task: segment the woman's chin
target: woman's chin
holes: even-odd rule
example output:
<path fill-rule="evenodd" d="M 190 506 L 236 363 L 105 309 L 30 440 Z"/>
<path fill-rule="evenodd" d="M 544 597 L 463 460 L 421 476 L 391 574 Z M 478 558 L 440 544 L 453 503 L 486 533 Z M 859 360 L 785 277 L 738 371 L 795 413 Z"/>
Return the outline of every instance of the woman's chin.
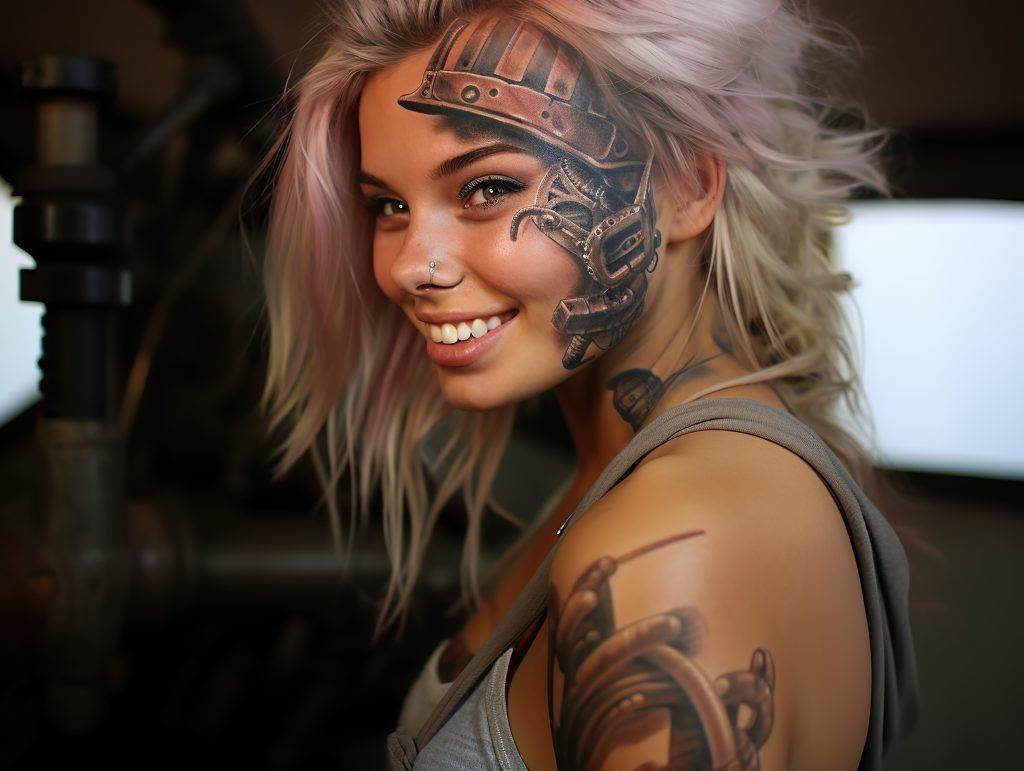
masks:
<path fill-rule="evenodd" d="M 560 365 L 560 358 L 553 353 L 549 363 L 533 357 L 525 361 L 521 358 L 493 357 L 469 367 L 438 367 L 439 388 L 444 399 L 453 408 L 468 411 L 488 411 L 523 402 L 555 386 L 566 378 L 566 372 Z"/>
<path fill-rule="evenodd" d="M 495 393 L 493 389 L 488 389 L 480 386 L 476 386 L 468 388 L 463 386 L 447 388 L 442 385 L 442 395 L 448 405 L 456 409 L 469 412 L 477 412 L 488 411 L 500 408 L 514 402 L 503 394 Z"/>
<path fill-rule="evenodd" d="M 524 401 L 544 390 L 540 385 L 532 382 L 515 382 L 507 377 L 480 377 L 474 378 L 441 376 L 440 383 L 442 396 L 451 407 L 465 411 L 479 412 L 497 409 Z"/>

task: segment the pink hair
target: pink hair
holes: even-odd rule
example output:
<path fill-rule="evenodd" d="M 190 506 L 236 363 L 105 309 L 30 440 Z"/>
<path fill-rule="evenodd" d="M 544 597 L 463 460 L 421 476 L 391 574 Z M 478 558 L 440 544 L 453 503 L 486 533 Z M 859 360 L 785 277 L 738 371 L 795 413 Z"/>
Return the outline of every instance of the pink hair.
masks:
<path fill-rule="evenodd" d="M 884 132 L 833 125 L 841 107 L 812 54 L 826 54 L 842 63 L 854 47 L 825 34 L 842 30 L 811 19 L 809 13 L 775 0 L 506 0 L 500 10 L 544 27 L 576 47 L 596 74 L 612 117 L 630 124 L 652 144 L 659 174 L 677 195 L 696 183 L 695 151 L 709 151 L 727 161 L 729 181 L 706 254 L 709 275 L 736 351 L 756 372 L 744 381 L 774 380 L 792 410 L 822 435 L 853 466 L 865 457 L 858 442 L 831 414 L 842 399 L 855 416 L 863 412 L 852 339 L 840 303 L 852 280 L 832 265 L 830 229 L 846 220 L 845 201 L 860 187 L 888 192 L 877 158 Z M 293 87 L 294 111 L 256 175 L 273 170 L 273 194 L 264 266 L 270 349 L 263 403 L 271 429 L 287 426 L 276 469 L 281 474 L 309 450 L 320 475 L 336 548 L 343 548 L 336 487 L 345 469 L 351 473 L 349 548 L 356 514 L 365 522 L 377 491 L 391 573 L 374 636 L 403 616 L 440 507 L 461 489 L 469 516 L 462 565 L 463 597 L 479 603 L 478 556 L 483 511 L 488 504 L 510 517 L 488 498 L 512 426 L 513 405 L 488 413 L 463 413 L 446 407 L 417 334 L 372 280 L 370 225 L 354 198 L 359 149 L 356 107 L 366 76 L 433 42 L 453 17 L 483 12 L 499 4 L 471 0 L 347 0 L 329 15 L 329 38 L 319 59 Z M 429 500 L 423 459 L 439 474 L 437 493 Z M 447 431 L 448 445 L 435 453 L 428 440 Z M 733 380 L 692 397 L 742 382 Z"/>

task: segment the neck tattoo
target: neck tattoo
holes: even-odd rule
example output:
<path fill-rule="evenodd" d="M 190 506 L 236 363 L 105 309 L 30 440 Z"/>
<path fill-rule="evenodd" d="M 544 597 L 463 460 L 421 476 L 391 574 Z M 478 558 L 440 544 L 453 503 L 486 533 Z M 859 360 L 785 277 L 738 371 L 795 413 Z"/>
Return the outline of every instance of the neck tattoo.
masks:
<path fill-rule="evenodd" d="M 696 353 L 680 368 L 670 374 L 663 380 L 649 369 L 635 368 L 618 373 L 607 381 L 606 387 L 613 392 L 613 403 L 620 416 L 630 424 L 634 431 L 638 431 L 643 422 L 671 386 L 680 385 L 688 380 L 707 374 L 711 371 L 707 363 L 721 354 L 715 354 L 696 361 Z"/>

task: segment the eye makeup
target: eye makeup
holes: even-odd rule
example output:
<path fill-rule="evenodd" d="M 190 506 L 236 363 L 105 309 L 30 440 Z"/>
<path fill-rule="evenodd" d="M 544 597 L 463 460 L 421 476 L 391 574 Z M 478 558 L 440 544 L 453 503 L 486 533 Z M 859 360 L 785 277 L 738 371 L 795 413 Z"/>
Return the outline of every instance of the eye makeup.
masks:
<path fill-rule="evenodd" d="M 477 178 L 463 185 L 456 194 L 465 209 L 478 209 L 490 207 L 506 197 L 525 190 L 527 185 L 513 178 L 496 174 L 492 174 Z M 394 197 L 380 195 L 368 196 L 360 195 L 360 203 L 375 217 L 387 218 L 408 213 L 408 204 Z M 465 201 L 478 190 L 505 191 L 499 193 L 491 192 L 498 197 L 476 204 L 470 204 Z M 386 212 L 385 208 L 391 204 L 393 208 L 404 207 L 401 211 Z"/>
<path fill-rule="evenodd" d="M 504 189 L 508 191 L 499 198 L 493 199 L 487 199 L 482 203 L 474 206 L 487 207 L 499 202 L 504 197 L 524 190 L 526 185 L 512 178 L 501 175 L 489 175 L 474 180 L 463 186 L 458 192 L 458 198 L 463 201 L 463 208 L 474 208 L 464 201 L 478 190 Z"/>

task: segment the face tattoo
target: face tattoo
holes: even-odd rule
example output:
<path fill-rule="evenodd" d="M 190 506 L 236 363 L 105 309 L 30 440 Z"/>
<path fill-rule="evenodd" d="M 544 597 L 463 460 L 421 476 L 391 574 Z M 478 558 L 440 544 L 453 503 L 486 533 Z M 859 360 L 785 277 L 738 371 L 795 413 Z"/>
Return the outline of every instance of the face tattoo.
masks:
<path fill-rule="evenodd" d="M 544 157 L 554 158 L 541 183 L 534 204 L 520 209 L 512 218 L 509 235 L 514 242 L 527 218 L 542 232 L 562 247 L 580 267 L 582 280 L 577 295 L 562 299 L 554 311 L 551 324 L 570 340 L 561 360 L 570 371 L 593 359 L 586 356 L 591 345 L 604 350 L 618 343 L 641 315 L 647 288 L 647 273 L 656 268 L 661 235 L 657 228 L 651 178 L 653 154 L 642 150 L 641 143 L 607 118 L 602 99 L 573 48 L 529 23 L 491 16 L 472 21 L 460 18 L 451 23 L 439 40 L 418 89 L 397 100 L 402 107 L 425 113 L 465 115 L 492 121 L 543 142 Z"/>

